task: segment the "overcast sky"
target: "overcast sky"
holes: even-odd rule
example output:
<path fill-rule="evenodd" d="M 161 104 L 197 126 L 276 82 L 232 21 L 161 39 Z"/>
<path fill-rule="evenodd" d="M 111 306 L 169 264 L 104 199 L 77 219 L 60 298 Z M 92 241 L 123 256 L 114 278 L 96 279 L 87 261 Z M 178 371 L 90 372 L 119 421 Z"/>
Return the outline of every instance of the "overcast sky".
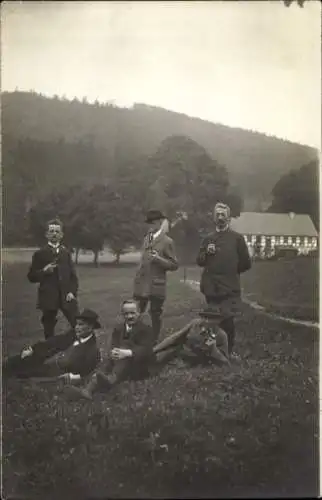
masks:
<path fill-rule="evenodd" d="M 86 96 L 89 100 L 112 101 L 120 105 L 130 106 L 134 101 L 160 106 L 227 125 L 251 129 L 320 148 L 321 138 L 321 27 L 321 10 L 320 1 L 307 1 L 303 9 L 296 4 L 286 8 L 281 1 L 220 2 L 7 2 L 2 4 L 2 90 L 33 90 L 50 95 L 56 94 L 70 98 Z"/>

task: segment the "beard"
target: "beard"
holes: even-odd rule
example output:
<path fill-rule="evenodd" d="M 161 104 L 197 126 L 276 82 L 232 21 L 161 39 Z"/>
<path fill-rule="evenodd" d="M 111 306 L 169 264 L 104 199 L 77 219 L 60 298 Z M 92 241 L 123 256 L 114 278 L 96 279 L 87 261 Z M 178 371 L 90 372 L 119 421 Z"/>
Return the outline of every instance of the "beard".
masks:
<path fill-rule="evenodd" d="M 225 219 L 216 219 L 215 221 L 216 225 L 220 228 L 223 228 L 227 226 L 229 221 L 226 217 Z"/>

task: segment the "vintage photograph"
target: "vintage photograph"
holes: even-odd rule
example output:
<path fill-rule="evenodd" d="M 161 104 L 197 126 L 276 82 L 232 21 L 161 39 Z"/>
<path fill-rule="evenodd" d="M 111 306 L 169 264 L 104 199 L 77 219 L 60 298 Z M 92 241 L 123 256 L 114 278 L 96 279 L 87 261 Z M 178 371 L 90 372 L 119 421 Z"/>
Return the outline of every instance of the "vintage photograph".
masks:
<path fill-rule="evenodd" d="M 75 500 L 125 498 L 318 498 L 320 494 L 319 383 L 319 299 L 321 124 L 321 2 L 317 0 L 215 1 L 6 1 L 1 4 L 2 298 L 2 498 L 9 499 Z"/>

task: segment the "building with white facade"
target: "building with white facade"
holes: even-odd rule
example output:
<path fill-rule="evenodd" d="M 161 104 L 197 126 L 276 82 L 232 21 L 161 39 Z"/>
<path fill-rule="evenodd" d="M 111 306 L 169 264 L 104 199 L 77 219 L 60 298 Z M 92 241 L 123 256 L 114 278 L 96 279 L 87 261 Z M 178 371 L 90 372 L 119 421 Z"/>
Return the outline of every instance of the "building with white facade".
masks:
<path fill-rule="evenodd" d="M 256 247 L 269 253 L 273 253 L 277 247 L 281 248 L 285 247 L 298 249 L 298 253 L 307 253 L 311 250 L 317 249 L 318 243 L 318 233 L 309 215 L 303 214 L 287 213 L 268 213 L 242 212 L 240 216 L 232 219 L 231 228 L 243 235 L 248 246 L 251 254 L 253 254 Z"/>

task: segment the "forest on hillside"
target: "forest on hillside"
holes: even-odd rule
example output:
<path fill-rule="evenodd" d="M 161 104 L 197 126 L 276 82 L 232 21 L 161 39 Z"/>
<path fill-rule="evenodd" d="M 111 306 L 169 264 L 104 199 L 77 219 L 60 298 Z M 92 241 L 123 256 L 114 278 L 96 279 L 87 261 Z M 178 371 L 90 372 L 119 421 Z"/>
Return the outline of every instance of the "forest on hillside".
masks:
<path fill-rule="evenodd" d="M 246 209 L 250 209 L 250 203 L 268 202 L 272 187 L 282 175 L 292 169 L 301 167 L 316 157 L 316 151 L 311 148 L 253 132 L 212 123 L 156 107 L 136 103 L 131 109 L 117 107 L 110 103 L 87 103 L 86 99 L 70 101 L 60 97 L 49 98 L 33 92 L 4 92 L 2 98 L 2 122 L 3 132 L 14 141 L 26 139 L 49 143 L 63 142 L 76 144 L 81 142 L 91 146 L 104 161 L 107 169 L 128 161 L 135 162 L 156 152 L 161 142 L 168 137 L 179 135 L 187 136 L 205 148 L 209 155 L 219 163 L 226 166 L 230 175 L 231 184 L 238 187 L 245 202 Z"/>
<path fill-rule="evenodd" d="M 87 103 L 86 99 L 69 101 L 57 96 L 50 98 L 31 92 L 4 92 L 2 98 L 2 156 L 4 193 L 3 234 L 5 244 L 16 244 L 30 238 L 30 213 L 46 203 L 57 211 L 56 204 L 48 201 L 66 194 L 71 189 L 86 196 L 92 188 L 97 196 L 96 186 L 102 186 L 139 205 L 139 219 L 146 205 L 156 202 L 166 207 L 172 216 L 179 210 L 185 210 L 191 214 L 193 220 L 199 212 L 199 220 L 193 223 L 206 226 L 208 214 L 216 199 L 229 199 L 235 215 L 243 208 L 247 210 L 263 210 L 273 202 L 272 189 L 283 175 L 315 161 L 316 153 L 314 149 L 252 132 L 222 126 L 155 107 L 138 104 L 129 109 L 119 108 L 109 103 Z"/>

